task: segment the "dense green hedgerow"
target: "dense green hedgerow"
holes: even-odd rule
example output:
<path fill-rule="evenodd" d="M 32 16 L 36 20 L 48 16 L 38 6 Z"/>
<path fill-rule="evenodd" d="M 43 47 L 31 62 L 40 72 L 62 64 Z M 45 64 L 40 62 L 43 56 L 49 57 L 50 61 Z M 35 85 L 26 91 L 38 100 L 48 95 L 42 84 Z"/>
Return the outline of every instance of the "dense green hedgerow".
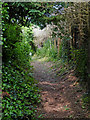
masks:
<path fill-rule="evenodd" d="M 2 100 L 3 104 L 3 115 L 2 119 L 4 120 L 8 120 L 8 119 L 12 120 L 15 119 L 17 120 L 22 118 L 22 119 L 29 115 L 33 117 L 35 113 L 36 102 L 37 104 L 39 101 L 39 97 L 40 97 L 38 93 L 39 91 L 40 90 L 36 87 L 34 79 L 31 77 L 31 73 L 27 70 L 28 71 L 24 70 L 25 71 L 21 70 L 17 70 L 17 68 L 13 68 L 10 64 L 6 66 L 3 66 L 3 85 L 2 89 L 5 93 L 6 92 L 10 94 L 10 96 L 4 96 Z"/>
<path fill-rule="evenodd" d="M 2 86 L 3 95 L 2 104 L 2 109 L 3 113 L 2 116 L 2 120 L 17 120 L 24 119 L 26 120 L 27 118 L 32 119 L 30 118 L 35 119 L 36 105 L 40 102 L 40 98 L 39 91 L 38 87 L 36 87 L 37 83 L 32 76 L 32 68 L 33 68 L 30 64 L 31 58 L 30 53 L 33 53 L 32 47 L 30 43 L 33 42 L 31 26 L 27 29 L 24 29 L 24 27 L 23 27 L 24 33 L 22 33 L 22 29 L 19 25 L 13 24 L 6 24 L 5 29 L 3 36 L 6 39 L 4 40 L 3 41 L 3 63 Z M 26 34 L 27 32 L 27 36 Z"/>

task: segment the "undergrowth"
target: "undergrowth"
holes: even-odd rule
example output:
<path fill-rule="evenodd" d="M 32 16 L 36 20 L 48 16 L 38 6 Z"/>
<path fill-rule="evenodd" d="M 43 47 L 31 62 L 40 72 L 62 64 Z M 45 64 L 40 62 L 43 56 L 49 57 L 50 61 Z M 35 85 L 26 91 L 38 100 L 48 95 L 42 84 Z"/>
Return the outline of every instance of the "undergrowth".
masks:
<path fill-rule="evenodd" d="M 36 83 L 34 79 L 31 75 L 29 68 L 27 69 L 29 70 L 24 70 L 16 67 L 12 67 L 10 64 L 6 66 L 3 66 L 3 83 L 2 90 L 7 93 L 8 93 L 8 97 L 7 95 L 4 95 L 2 100 L 3 104 L 2 109 L 3 109 L 2 113 L 3 111 L 2 119 L 4 120 L 8 120 L 6 119 L 14 120 L 12 119 L 18 120 L 22 119 L 22 120 L 28 117 L 31 117 L 33 120 L 35 115 L 36 109 L 36 104 L 40 102 L 40 99 L 39 90 L 36 86 L 37 82 Z"/>
<path fill-rule="evenodd" d="M 40 101 L 40 99 L 39 90 L 37 86 L 37 82 L 33 77 L 33 67 L 30 65 L 31 59 L 30 53 L 34 53 L 34 52 L 30 43 L 33 42 L 31 26 L 29 28 L 25 27 L 23 27 L 23 32 L 24 30 L 25 34 L 21 32 L 22 28 L 19 26 L 15 24 L 8 24 L 4 27 L 6 27 L 6 29 L 3 36 L 3 54 L 2 75 L 2 115 L 2 120 L 29 120 L 35 120 L 36 118 L 35 119 L 37 105 Z M 27 32 L 27 36 L 26 34 Z M 5 36 L 5 40 L 4 38 Z"/>

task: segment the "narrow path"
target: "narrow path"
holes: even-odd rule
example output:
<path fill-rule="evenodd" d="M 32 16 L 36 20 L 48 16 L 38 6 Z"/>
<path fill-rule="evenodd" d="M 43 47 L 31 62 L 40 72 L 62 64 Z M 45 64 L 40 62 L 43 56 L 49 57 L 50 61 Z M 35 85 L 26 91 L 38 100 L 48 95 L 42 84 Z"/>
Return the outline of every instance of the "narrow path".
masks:
<path fill-rule="evenodd" d="M 77 118 L 88 118 L 88 115 L 90 115 L 86 109 L 84 108 L 83 110 L 81 103 L 82 105 L 81 96 L 83 93 L 84 92 L 79 85 L 80 84 L 75 84 L 75 82 L 77 78 L 74 76 L 73 75 L 73 71 L 69 71 L 69 73 L 63 76 L 66 76 L 63 78 L 56 76 L 56 75 L 55 71 L 51 70 L 51 66 L 53 66 L 53 63 L 51 62 L 44 62 L 37 60 L 31 63 L 34 67 L 34 78 L 39 81 L 38 85 L 41 90 L 41 100 L 42 98 L 41 104 L 38 106 L 37 111 L 38 109 L 38 114 L 43 114 L 41 115 L 45 118 L 68 118 L 66 117 L 73 118 L 79 117 Z"/>

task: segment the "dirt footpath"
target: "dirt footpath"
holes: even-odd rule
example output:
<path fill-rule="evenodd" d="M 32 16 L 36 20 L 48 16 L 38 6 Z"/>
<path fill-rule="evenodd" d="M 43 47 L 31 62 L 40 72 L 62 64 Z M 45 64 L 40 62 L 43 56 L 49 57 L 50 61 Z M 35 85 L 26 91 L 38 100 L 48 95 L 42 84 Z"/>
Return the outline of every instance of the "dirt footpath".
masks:
<path fill-rule="evenodd" d="M 73 75 L 73 70 L 70 70 L 67 74 L 63 75 L 66 76 L 62 78 L 58 76 L 56 76 L 56 72 L 52 69 L 51 71 L 51 66 L 52 68 L 53 64 L 52 62 L 46 62 L 37 60 L 31 63 L 34 67 L 34 78 L 39 81 L 38 85 L 41 90 L 41 99 L 42 99 L 41 103 L 38 107 L 37 109 L 38 111 L 38 115 L 41 113 L 44 118 L 90 118 L 90 114 L 87 110 L 87 109 L 83 107 L 81 97 L 84 92 L 81 88 L 77 82 L 74 82 L 78 79 Z"/>

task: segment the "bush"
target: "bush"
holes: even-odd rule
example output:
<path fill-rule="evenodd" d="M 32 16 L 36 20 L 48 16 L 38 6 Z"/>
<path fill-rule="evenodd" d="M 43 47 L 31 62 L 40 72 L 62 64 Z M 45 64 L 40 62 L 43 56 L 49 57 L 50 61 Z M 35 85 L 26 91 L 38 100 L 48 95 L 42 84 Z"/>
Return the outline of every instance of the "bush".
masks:
<path fill-rule="evenodd" d="M 16 42 L 18 42 L 22 41 L 22 39 L 20 35 L 21 31 L 21 29 L 19 25 L 13 24 L 5 24 L 5 30 L 3 34 L 4 39 L 3 40 L 3 48 L 2 46 L 3 52 L 3 62 L 5 62 L 5 63 L 9 61 L 11 59 L 15 59 L 14 52 L 13 54 L 14 51 L 13 50 L 15 47 Z"/>
<path fill-rule="evenodd" d="M 31 51 L 32 53 L 31 45 L 30 47 L 29 43 L 25 43 L 24 41 L 21 42 L 17 42 L 15 45 L 16 49 L 15 47 L 13 51 L 14 53 L 15 59 L 13 59 L 17 62 L 14 64 L 19 64 L 20 66 L 25 67 L 27 66 L 27 68 L 30 63 L 31 57 L 29 54 Z"/>

